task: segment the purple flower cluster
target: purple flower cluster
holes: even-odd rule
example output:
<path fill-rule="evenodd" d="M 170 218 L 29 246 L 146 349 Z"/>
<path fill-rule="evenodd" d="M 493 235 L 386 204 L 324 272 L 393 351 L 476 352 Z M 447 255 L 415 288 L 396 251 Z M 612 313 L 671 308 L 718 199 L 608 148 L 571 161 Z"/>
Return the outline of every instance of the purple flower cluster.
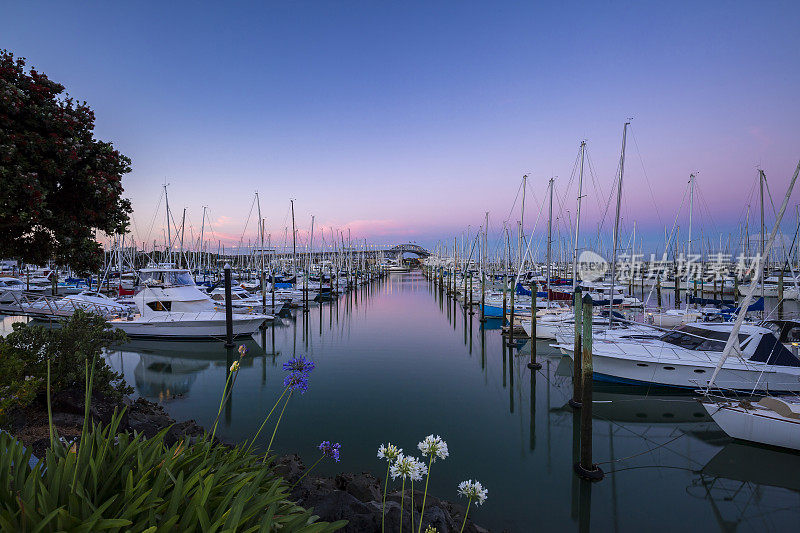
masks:
<path fill-rule="evenodd" d="M 338 443 L 333 444 L 328 441 L 323 441 L 319 446 L 319 448 L 322 452 L 324 457 L 332 458 L 335 462 L 339 462 L 340 458 L 340 444 Z"/>
<path fill-rule="evenodd" d="M 300 356 L 285 363 L 283 363 L 283 370 L 290 372 L 297 372 L 302 373 L 308 375 L 315 367 L 315 362 L 305 359 L 303 355 Z"/>
<path fill-rule="evenodd" d="M 310 373 L 315 367 L 314 362 L 305 359 L 302 355 L 283 364 L 283 369 L 290 373 L 285 378 L 283 383 L 284 387 L 288 387 L 292 391 L 299 391 L 302 395 L 308 388 L 308 380 Z"/>
<path fill-rule="evenodd" d="M 292 372 L 284 378 L 283 385 L 293 391 L 299 391 L 302 395 L 308 388 L 308 375 L 298 372 Z"/>

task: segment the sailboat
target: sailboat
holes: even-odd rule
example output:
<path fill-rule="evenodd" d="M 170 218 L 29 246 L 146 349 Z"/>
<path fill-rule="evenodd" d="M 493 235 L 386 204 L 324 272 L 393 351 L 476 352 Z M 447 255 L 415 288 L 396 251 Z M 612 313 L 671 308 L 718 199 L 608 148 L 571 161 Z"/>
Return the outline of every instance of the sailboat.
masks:
<path fill-rule="evenodd" d="M 738 316 L 703 396 L 700 400 L 703 406 L 716 423 L 731 437 L 752 442 L 796 450 L 800 450 L 800 399 L 796 396 L 768 394 L 758 399 L 754 398 L 749 400 L 731 399 L 712 391 L 712 387 L 718 386 L 717 376 L 726 367 L 745 314 L 743 309 Z M 759 280 L 763 275 L 764 267 L 763 260 L 769 252 L 774 241 L 800 170 L 800 161 L 798 163 L 768 241 L 762 252 L 753 281 L 741 307 L 746 308 L 759 286 Z M 783 390 L 768 388 L 771 392 Z M 798 383 L 800 386 L 800 373 L 798 373 Z M 763 172 L 759 170 L 762 181 Z M 778 346 L 785 348 L 779 341 Z"/>

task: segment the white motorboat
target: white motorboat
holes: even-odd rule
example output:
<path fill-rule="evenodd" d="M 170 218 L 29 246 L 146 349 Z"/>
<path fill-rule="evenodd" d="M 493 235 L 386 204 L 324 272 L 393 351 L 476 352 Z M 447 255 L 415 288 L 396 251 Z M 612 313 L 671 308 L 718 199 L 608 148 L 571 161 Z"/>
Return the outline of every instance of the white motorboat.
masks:
<path fill-rule="evenodd" d="M 139 311 L 137 315 L 122 315 L 109 321 L 112 326 L 125 332 L 132 337 L 180 339 L 205 338 L 222 338 L 226 336 L 226 319 L 225 312 L 217 311 L 214 303 L 209 296 L 198 289 L 195 285 L 188 270 L 171 268 L 148 268 L 140 271 L 143 288 L 133 299 Z M 273 315 L 234 313 L 232 323 L 234 336 L 252 335 L 264 321 L 273 319 Z"/>
<path fill-rule="evenodd" d="M 696 389 L 707 385 L 733 328 L 733 323 L 694 323 L 681 326 L 674 330 L 656 335 L 610 330 L 594 335 L 592 348 L 594 372 L 597 379 L 627 383 L 646 384 Z M 761 391 L 800 391 L 800 359 L 784 346 L 769 329 L 745 323 L 739 331 L 737 357 L 730 357 L 721 368 L 716 380 L 717 387 L 728 390 Z M 573 337 L 568 332 L 557 336 L 557 347 L 566 355 L 573 358 Z"/>
<path fill-rule="evenodd" d="M 263 306 L 261 298 L 250 293 L 241 286 L 231 287 L 231 305 L 236 312 L 245 313 L 254 313 L 262 311 Z M 225 291 L 224 287 L 216 287 L 210 293 L 211 298 L 215 303 L 217 310 L 224 310 L 225 302 Z M 283 301 L 276 297 L 274 307 L 271 302 L 271 294 L 267 292 L 266 303 L 266 311 L 274 315 L 280 313 L 284 305 Z"/>
<path fill-rule="evenodd" d="M 670 309 L 660 312 L 658 311 L 648 312 L 646 316 L 647 323 L 664 328 L 674 328 L 684 324 L 703 320 L 703 314 L 700 310 L 682 309 Z"/>
<path fill-rule="evenodd" d="M 796 397 L 765 396 L 756 402 L 729 399 L 713 400 L 709 398 L 701 398 L 702 405 L 713 419 L 728 436 L 738 439 L 800 451 L 800 400 Z"/>
<path fill-rule="evenodd" d="M 27 290 L 27 284 L 19 279 L 12 277 L 0 277 L 0 303 L 16 303 L 20 300 L 20 296 Z M 42 293 L 44 292 L 44 288 L 34 286 L 30 286 L 31 292 Z"/>
<path fill-rule="evenodd" d="M 43 299 L 36 300 L 28 306 L 22 308 L 29 311 L 33 310 L 47 312 L 52 310 L 52 314 L 62 316 L 71 314 L 76 310 L 80 309 L 84 311 L 96 313 L 105 316 L 115 314 L 136 312 L 136 307 L 128 303 L 121 303 L 104 295 L 94 291 L 85 290 L 77 294 L 73 294 L 65 296 L 57 300 Z"/>
<path fill-rule="evenodd" d="M 777 298 L 779 295 L 779 280 L 778 276 L 770 276 L 765 279 L 763 284 L 760 283 L 756 285 L 754 294 L 758 296 L 762 295 L 766 297 Z M 800 299 L 800 295 L 792 278 L 788 277 L 783 281 L 783 300 L 796 300 Z M 738 289 L 741 296 L 745 296 L 751 288 L 751 283 L 739 285 Z"/>

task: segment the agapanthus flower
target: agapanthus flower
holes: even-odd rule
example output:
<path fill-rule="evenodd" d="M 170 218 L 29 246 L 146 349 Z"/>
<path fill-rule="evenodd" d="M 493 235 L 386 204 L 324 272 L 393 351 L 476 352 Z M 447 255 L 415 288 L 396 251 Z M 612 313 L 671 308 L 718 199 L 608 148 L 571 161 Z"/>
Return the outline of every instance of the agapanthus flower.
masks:
<path fill-rule="evenodd" d="M 420 481 L 423 475 L 427 473 L 427 468 L 422 462 L 411 456 L 406 456 L 401 453 L 390 467 L 390 474 L 393 480 L 400 476 L 404 478 L 408 477 L 413 481 Z"/>
<path fill-rule="evenodd" d="M 302 394 L 307 390 L 308 386 L 308 377 L 306 374 L 299 372 L 293 372 L 286 376 L 283 382 L 284 387 L 288 387 L 292 391 L 298 391 Z"/>
<path fill-rule="evenodd" d="M 480 505 L 487 499 L 488 489 L 484 488 L 479 481 L 468 480 L 461 482 L 458 486 L 458 491 L 459 495 L 463 496 L 475 501 L 476 505 Z"/>
<path fill-rule="evenodd" d="M 377 457 L 380 459 L 386 459 L 391 462 L 397 458 L 401 454 L 403 450 L 394 445 L 390 443 L 385 446 L 382 443 L 378 449 Z"/>
<path fill-rule="evenodd" d="M 238 371 L 240 367 L 240 364 L 238 360 L 237 360 L 233 362 L 233 363 L 230 367 L 230 372 L 233 373 Z"/>
<path fill-rule="evenodd" d="M 338 443 L 333 444 L 329 441 L 324 441 L 319 445 L 319 449 L 323 452 L 323 456 L 331 458 L 336 462 L 339 462 L 340 444 Z"/>
<path fill-rule="evenodd" d="M 302 373 L 308 375 L 315 367 L 315 362 L 305 359 L 303 355 L 300 355 L 298 358 L 292 359 L 285 363 L 283 363 L 283 370 L 290 372 L 297 372 Z"/>
<path fill-rule="evenodd" d="M 428 473 L 428 467 L 421 461 L 415 458 L 409 458 L 412 463 L 412 471 L 410 476 L 413 481 L 421 481 L 422 477 Z"/>
<path fill-rule="evenodd" d="M 446 442 L 439 436 L 428 435 L 423 441 L 418 444 L 418 447 L 422 454 L 422 455 L 427 457 L 430 455 L 432 462 L 435 462 L 436 458 L 445 459 L 449 454 Z"/>
<path fill-rule="evenodd" d="M 247 353 L 247 347 L 244 345 L 240 345 L 238 349 L 239 355 L 240 353 L 240 358 L 243 358 Z"/>
<path fill-rule="evenodd" d="M 397 458 L 390 468 L 390 475 L 394 481 L 398 476 L 404 478 L 409 477 L 417 470 L 412 457 L 407 457 L 400 453 Z"/>

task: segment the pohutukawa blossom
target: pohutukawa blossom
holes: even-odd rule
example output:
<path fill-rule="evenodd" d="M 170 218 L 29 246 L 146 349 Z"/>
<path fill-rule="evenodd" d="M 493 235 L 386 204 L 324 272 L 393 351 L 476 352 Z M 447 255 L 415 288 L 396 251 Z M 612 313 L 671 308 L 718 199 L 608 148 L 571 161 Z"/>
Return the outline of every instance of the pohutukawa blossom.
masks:
<path fill-rule="evenodd" d="M 238 371 L 240 367 L 240 364 L 238 360 L 236 361 L 234 361 L 230 368 L 230 372 L 233 373 Z"/>
<path fill-rule="evenodd" d="M 319 448 L 322 452 L 324 457 L 332 458 L 335 462 L 339 462 L 340 458 L 340 444 L 338 443 L 333 444 L 329 441 L 323 441 L 319 446 Z"/>
<path fill-rule="evenodd" d="M 458 491 L 459 495 L 466 497 L 470 500 L 475 500 L 476 505 L 480 505 L 487 499 L 488 491 L 487 489 L 483 487 L 479 481 L 468 480 L 461 482 L 458 486 Z"/>
<path fill-rule="evenodd" d="M 308 375 L 315 367 L 315 362 L 305 359 L 303 355 L 302 355 L 285 363 L 283 363 L 283 368 L 284 370 L 292 373 L 297 372 L 302 373 Z"/>
<path fill-rule="evenodd" d="M 449 453 L 447 443 L 438 436 L 428 435 L 423 441 L 418 444 L 418 447 L 424 457 L 430 457 L 431 462 L 435 462 L 436 458 L 444 459 L 448 457 Z"/>
<path fill-rule="evenodd" d="M 386 459 L 391 462 L 395 460 L 402 452 L 403 450 L 392 444 L 388 443 L 385 447 L 382 443 L 378 450 L 377 457 L 380 459 Z"/>

